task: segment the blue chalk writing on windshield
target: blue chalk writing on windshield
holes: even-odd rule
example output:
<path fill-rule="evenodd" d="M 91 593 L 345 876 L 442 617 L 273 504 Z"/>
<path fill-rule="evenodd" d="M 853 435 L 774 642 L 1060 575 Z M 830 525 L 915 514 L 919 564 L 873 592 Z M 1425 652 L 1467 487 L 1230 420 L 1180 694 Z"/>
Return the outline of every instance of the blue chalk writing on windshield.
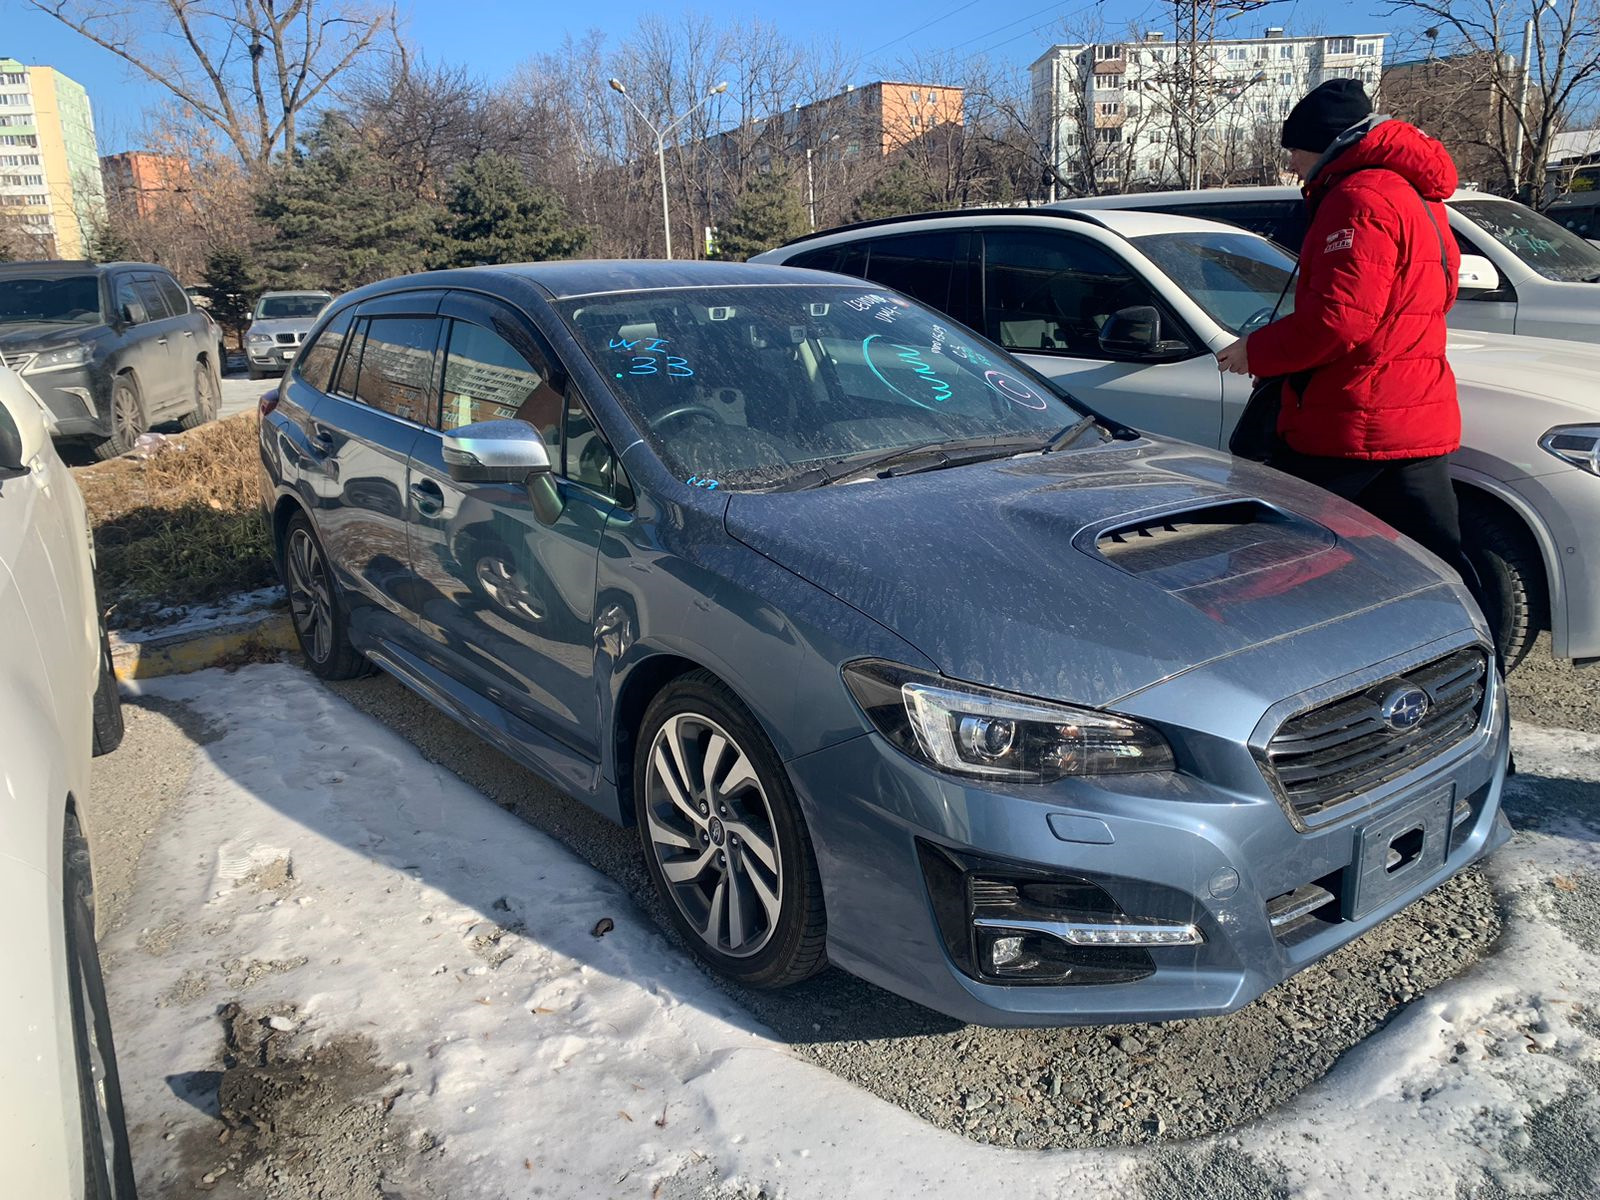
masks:
<path fill-rule="evenodd" d="M 620 338 L 611 338 L 609 344 L 609 349 L 616 351 L 632 351 L 638 344 L 638 339 L 631 340 Z"/>
<path fill-rule="evenodd" d="M 690 476 L 686 481 L 689 485 L 709 490 L 714 490 L 720 485 L 718 480 L 701 477 L 697 476 Z"/>
<path fill-rule="evenodd" d="M 929 384 L 935 400 L 942 402 L 951 396 L 950 386 L 936 375 L 921 357 L 920 351 L 913 347 L 891 344 L 895 347 L 898 357 L 904 365 L 908 366 Z M 862 341 L 863 357 L 866 365 L 880 382 L 896 394 L 918 406 L 932 410 L 933 406 L 901 389 L 887 379 L 873 360 L 871 343 L 883 335 L 871 334 Z"/>
<path fill-rule="evenodd" d="M 632 358 L 628 374 L 636 376 L 649 376 L 663 374 L 657 363 L 664 361 L 666 366 L 665 374 L 671 378 L 692 378 L 695 373 L 685 357 L 670 354 L 666 348 L 671 340 L 662 338 L 638 339 L 612 338 L 609 342 L 609 349 L 614 351 L 631 352 L 640 347 L 641 342 L 648 341 Z M 663 356 L 660 360 L 649 357 L 652 353 Z M 616 378 L 623 378 L 622 373 L 617 373 Z"/>

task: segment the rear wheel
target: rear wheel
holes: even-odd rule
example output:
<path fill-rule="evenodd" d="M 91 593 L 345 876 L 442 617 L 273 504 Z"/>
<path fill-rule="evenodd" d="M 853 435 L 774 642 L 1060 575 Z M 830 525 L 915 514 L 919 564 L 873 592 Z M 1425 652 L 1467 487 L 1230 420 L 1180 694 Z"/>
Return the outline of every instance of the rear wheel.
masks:
<path fill-rule="evenodd" d="M 197 362 L 195 366 L 194 381 L 195 407 L 181 418 L 179 423 L 183 429 L 188 430 L 216 419 L 220 405 L 220 389 L 212 369 L 206 363 Z"/>
<path fill-rule="evenodd" d="M 131 452 L 138 437 L 147 430 L 147 422 L 138 388 L 132 376 L 118 376 L 113 383 L 111 402 L 111 428 L 109 436 L 92 447 L 94 456 L 103 461 Z"/>
<path fill-rule="evenodd" d="M 280 556 L 280 568 L 289 603 L 296 636 L 310 670 L 321 678 L 335 680 L 354 678 L 371 673 L 375 668 L 351 643 L 348 634 L 348 617 L 323 550 L 305 514 L 299 512 L 289 521 Z"/>
<path fill-rule="evenodd" d="M 824 966 L 825 920 L 819 875 L 799 807 L 784 767 L 761 728 L 729 689 L 707 672 L 693 672 L 670 683 L 649 705 L 639 737 L 633 782 L 640 834 L 651 874 L 677 929 L 696 952 L 722 974 L 751 987 L 777 988 L 803 980 Z"/>
<path fill-rule="evenodd" d="M 88 845 L 74 812 L 67 813 L 65 848 L 66 934 L 67 967 L 79 1089 L 86 1196 L 94 1200 L 135 1200 L 135 1187 L 116 1057 L 95 937 L 93 887 Z"/>
<path fill-rule="evenodd" d="M 124 723 L 119 691 L 106 628 L 101 624 L 101 652 L 100 673 L 93 706 L 93 753 L 97 756 L 112 752 L 121 744 L 124 734 Z"/>
<path fill-rule="evenodd" d="M 1463 549 L 1480 579 L 1480 601 L 1501 656 L 1504 670 L 1508 673 L 1527 656 L 1547 618 L 1548 598 L 1542 557 L 1525 527 L 1497 504 L 1464 494 L 1461 498 Z"/>

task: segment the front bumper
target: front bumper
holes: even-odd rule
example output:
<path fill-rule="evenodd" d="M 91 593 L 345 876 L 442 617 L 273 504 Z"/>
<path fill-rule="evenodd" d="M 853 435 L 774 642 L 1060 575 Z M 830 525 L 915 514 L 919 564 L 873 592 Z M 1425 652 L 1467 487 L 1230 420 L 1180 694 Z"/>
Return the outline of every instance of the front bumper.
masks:
<path fill-rule="evenodd" d="M 246 353 L 249 364 L 259 371 L 268 371 L 285 372 L 292 363 L 299 350 L 299 345 L 268 344 L 264 345 L 247 345 Z"/>
<path fill-rule="evenodd" d="M 1203 779 L 1194 774 L 1135 775 L 1028 788 L 985 788 L 926 769 L 871 733 L 789 763 L 812 834 L 827 899 L 830 960 L 863 978 L 962 1021 L 992 1026 L 1040 1026 L 1170 1020 L 1231 1012 L 1401 910 L 1510 837 L 1499 805 L 1510 743 L 1503 686 L 1494 678 L 1476 731 L 1437 757 L 1358 799 L 1353 811 L 1306 832 L 1297 831 L 1260 773 L 1243 738 L 1231 746 L 1207 744 L 1183 757 L 1203 759 Z M 1132 920 L 1196 926 L 1206 938 L 1200 946 L 1147 946 L 1153 972 L 1132 982 L 1067 984 L 989 983 L 958 967 L 939 928 L 938 906 L 918 855 L 918 842 L 1084 880 L 1107 892 Z M 1464 800 L 1467 815 L 1450 832 L 1442 866 L 1424 865 L 1393 894 L 1355 916 L 1347 893 L 1323 916 L 1274 930 L 1267 904 L 1316 881 L 1354 890 L 1362 832 L 1443 789 L 1452 812 Z"/>
<path fill-rule="evenodd" d="M 103 374 L 88 366 L 21 375 L 21 379 L 38 401 L 45 414 L 47 425 L 53 437 L 59 439 L 86 437 L 101 438 L 109 435 L 109 383 Z"/>

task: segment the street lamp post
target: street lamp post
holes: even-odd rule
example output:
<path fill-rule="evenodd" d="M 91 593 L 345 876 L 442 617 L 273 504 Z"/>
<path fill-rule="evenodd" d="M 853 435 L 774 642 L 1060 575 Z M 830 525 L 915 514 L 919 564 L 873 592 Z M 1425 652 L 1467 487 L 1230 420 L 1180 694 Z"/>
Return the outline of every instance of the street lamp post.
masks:
<path fill-rule="evenodd" d="M 807 145 L 804 151 L 807 182 L 807 204 L 809 229 L 816 230 L 814 183 L 812 161 L 814 150 L 813 146 Z M 823 141 L 824 146 L 839 139 L 840 134 L 834 133 Z"/>
<path fill-rule="evenodd" d="M 665 244 L 665 256 L 667 260 L 673 259 L 670 220 L 670 212 L 665 163 L 665 138 L 713 97 L 727 91 L 729 85 L 725 80 L 709 88 L 706 95 L 664 127 L 658 127 L 628 94 L 624 85 L 616 78 L 610 78 L 609 87 L 623 97 L 655 137 L 657 144 Z"/>
<path fill-rule="evenodd" d="M 1528 83 L 1531 66 L 1533 35 L 1539 18 L 1544 11 L 1555 9 L 1557 0 L 1543 0 L 1526 21 L 1521 52 L 1521 73 L 1518 83 L 1517 110 L 1511 158 L 1511 185 L 1520 195 L 1522 191 L 1521 175 Z"/>

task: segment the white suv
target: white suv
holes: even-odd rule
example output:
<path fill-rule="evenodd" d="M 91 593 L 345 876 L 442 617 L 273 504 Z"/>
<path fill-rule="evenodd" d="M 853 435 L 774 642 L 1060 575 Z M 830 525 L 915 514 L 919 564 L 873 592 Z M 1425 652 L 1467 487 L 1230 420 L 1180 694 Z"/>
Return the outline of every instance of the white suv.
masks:
<path fill-rule="evenodd" d="M 753 260 L 859 275 L 940 309 L 1013 352 L 1077 399 L 1134 428 L 1224 448 L 1250 392 L 1248 378 L 1219 373 L 1213 353 L 1270 319 L 1293 269 L 1293 258 L 1274 242 L 1228 224 L 1138 211 L 1033 209 L 969 211 L 871 222 L 801 239 Z M 1600 662 L 1600 389 L 1600 346 L 1453 330 L 1447 347 L 1460 390 L 1464 442 L 1450 464 L 1462 506 L 1465 548 L 1488 587 L 1489 614 L 1509 668 L 1525 656 L 1540 628 L 1549 627 L 1556 658 Z"/>
<path fill-rule="evenodd" d="M 123 717 L 97 608 L 84 500 L 49 439 L 42 405 L 12 371 L 0 366 L 0 627 L 7 634 L 0 648 L 0 913 L 0 1140 L 0 1176 L 5 1196 L 127 1200 L 135 1194 L 118 1076 L 96 946 L 88 835 L 92 813 L 88 808 L 91 754 L 106 753 L 121 741 Z"/>
<path fill-rule="evenodd" d="M 1458 302 L 1448 317 L 1451 328 L 1595 342 L 1600 342 L 1600 248 L 1557 221 L 1515 201 L 1472 190 L 1459 190 L 1446 201 L 1451 228 L 1463 258 Z M 1308 221 L 1300 190 L 1294 187 L 1251 187 L 1164 193 L 1137 193 L 1063 201 L 1049 208 L 1085 210 L 1128 209 L 1205 218 L 1237 225 L 1272 239 L 1293 252 L 1299 251 Z"/>

